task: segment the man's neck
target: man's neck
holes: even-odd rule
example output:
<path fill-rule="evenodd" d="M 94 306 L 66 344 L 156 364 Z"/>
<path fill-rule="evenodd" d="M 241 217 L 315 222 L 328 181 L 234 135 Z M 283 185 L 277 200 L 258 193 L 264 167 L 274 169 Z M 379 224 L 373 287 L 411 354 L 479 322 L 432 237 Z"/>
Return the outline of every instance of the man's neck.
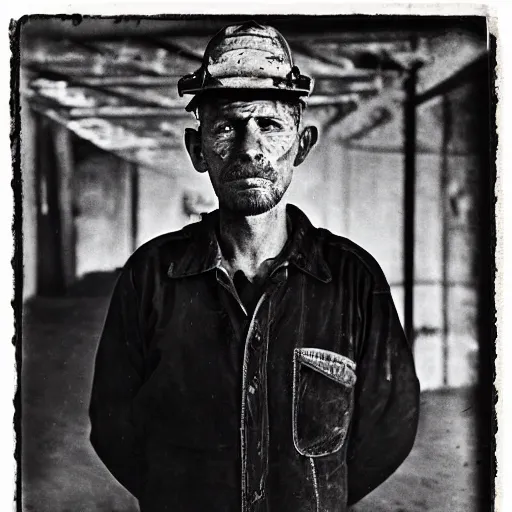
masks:
<path fill-rule="evenodd" d="M 242 270 L 249 279 L 260 275 L 265 267 L 265 261 L 274 258 L 280 253 L 288 238 L 286 208 L 284 204 L 280 204 L 271 210 L 262 214 L 248 217 L 234 215 L 230 212 L 220 209 L 220 237 L 219 242 L 224 261 L 231 276 L 238 270 Z"/>

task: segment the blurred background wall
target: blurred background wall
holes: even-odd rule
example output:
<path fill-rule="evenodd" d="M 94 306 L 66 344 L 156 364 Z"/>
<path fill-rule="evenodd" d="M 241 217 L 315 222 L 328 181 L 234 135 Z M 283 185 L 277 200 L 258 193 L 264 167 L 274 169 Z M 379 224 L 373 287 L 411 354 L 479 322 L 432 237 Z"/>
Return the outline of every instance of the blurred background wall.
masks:
<path fill-rule="evenodd" d="M 492 221 L 489 197 L 492 183 L 489 159 L 490 71 L 485 18 L 412 18 L 283 17 L 260 19 L 279 28 L 289 41 L 301 72 L 315 76 L 316 84 L 305 119 L 319 128 L 321 140 L 306 162 L 297 169 L 287 199 L 304 210 L 315 225 L 325 227 L 360 244 L 379 261 L 391 285 L 398 312 L 410 336 L 422 390 L 451 389 L 477 385 L 481 365 L 493 340 L 480 326 L 490 304 L 486 298 Z M 185 127 L 197 125 L 194 117 L 184 112 L 185 101 L 176 95 L 177 78 L 198 68 L 207 40 L 233 17 L 193 19 L 121 21 L 85 20 L 76 27 L 69 21 L 29 19 L 21 31 L 21 175 L 23 182 L 23 227 L 24 299 L 28 305 L 45 298 L 70 296 L 80 283 L 94 275 L 105 283 L 137 247 L 159 234 L 175 230 L 217 206 L 208 177 L 194 172 L 182 142 Z"/>

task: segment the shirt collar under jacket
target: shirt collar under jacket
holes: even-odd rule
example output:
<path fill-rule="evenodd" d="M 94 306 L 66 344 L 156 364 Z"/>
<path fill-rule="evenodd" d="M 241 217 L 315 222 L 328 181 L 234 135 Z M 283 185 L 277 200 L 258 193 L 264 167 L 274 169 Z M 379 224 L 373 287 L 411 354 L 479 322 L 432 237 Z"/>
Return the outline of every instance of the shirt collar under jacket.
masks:
<path fill-rule="evenodd" d="M 322 253 L 321 244 L 318 234 L 304 213 L 294 205 L 288 204 L 286 209 L 292 225 L 291 235 L 280 255 L 275 259 L 275 266 L 280 265 L 286 261 L 295 266 L 299 269 L 324 283 L 332 281 L 332 275 Z M 219 220 L 219 210 L 204 215 L 200 222 L 186 226 L 183 234 L 192 241 L 183 255 L 179 260 L 170 262 L 167 274 L 171 278 L 183 278 L 198 275 L 220 267 L 222 259 L 216 233 Z"/>

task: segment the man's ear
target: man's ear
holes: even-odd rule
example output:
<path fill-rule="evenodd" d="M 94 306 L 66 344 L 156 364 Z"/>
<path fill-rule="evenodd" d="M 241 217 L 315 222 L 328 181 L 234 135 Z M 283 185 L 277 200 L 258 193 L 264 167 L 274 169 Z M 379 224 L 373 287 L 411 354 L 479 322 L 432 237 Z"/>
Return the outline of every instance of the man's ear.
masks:
<path fill-rule="evenodd" d="M 190 128 L 185 128 L 185 134 L 184 139 L 186 148 L 191 160 L 194 167 L 198 172 L 203 173 L 207 171 L 208 169 L 202 153 L 201 134 L 200 128 L 197 130 Z"/>
<path fill-rule="evenodd" d="M 318 129 L 314 126 L 306 126 L 300 135 L 298 152 L 294 161 L 294 166 L 299 166 L 305 159 L 313 147 L 316 143 L 318 139 Z"/>

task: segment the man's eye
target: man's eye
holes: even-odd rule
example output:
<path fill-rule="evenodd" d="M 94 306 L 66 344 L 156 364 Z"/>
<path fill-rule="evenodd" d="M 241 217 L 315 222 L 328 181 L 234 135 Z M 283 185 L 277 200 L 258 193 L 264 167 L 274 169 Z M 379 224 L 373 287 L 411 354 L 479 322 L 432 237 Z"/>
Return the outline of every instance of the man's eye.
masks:
<path fill-rule="evenodd" d="M 263 131 L 278 131 L 282 129 L 282 126 L 276 120 L 262 118 L 257 120 L 259 128 Z"/>
<path fill-rule="evenodd" d="M 230 133 L 233 131 L 233 127 L 231 125 L 227 124 L 222 124 L 224 125 L 221 125 L 216 128 L 216 132 L 221 134 L 225 134 Z"/>

